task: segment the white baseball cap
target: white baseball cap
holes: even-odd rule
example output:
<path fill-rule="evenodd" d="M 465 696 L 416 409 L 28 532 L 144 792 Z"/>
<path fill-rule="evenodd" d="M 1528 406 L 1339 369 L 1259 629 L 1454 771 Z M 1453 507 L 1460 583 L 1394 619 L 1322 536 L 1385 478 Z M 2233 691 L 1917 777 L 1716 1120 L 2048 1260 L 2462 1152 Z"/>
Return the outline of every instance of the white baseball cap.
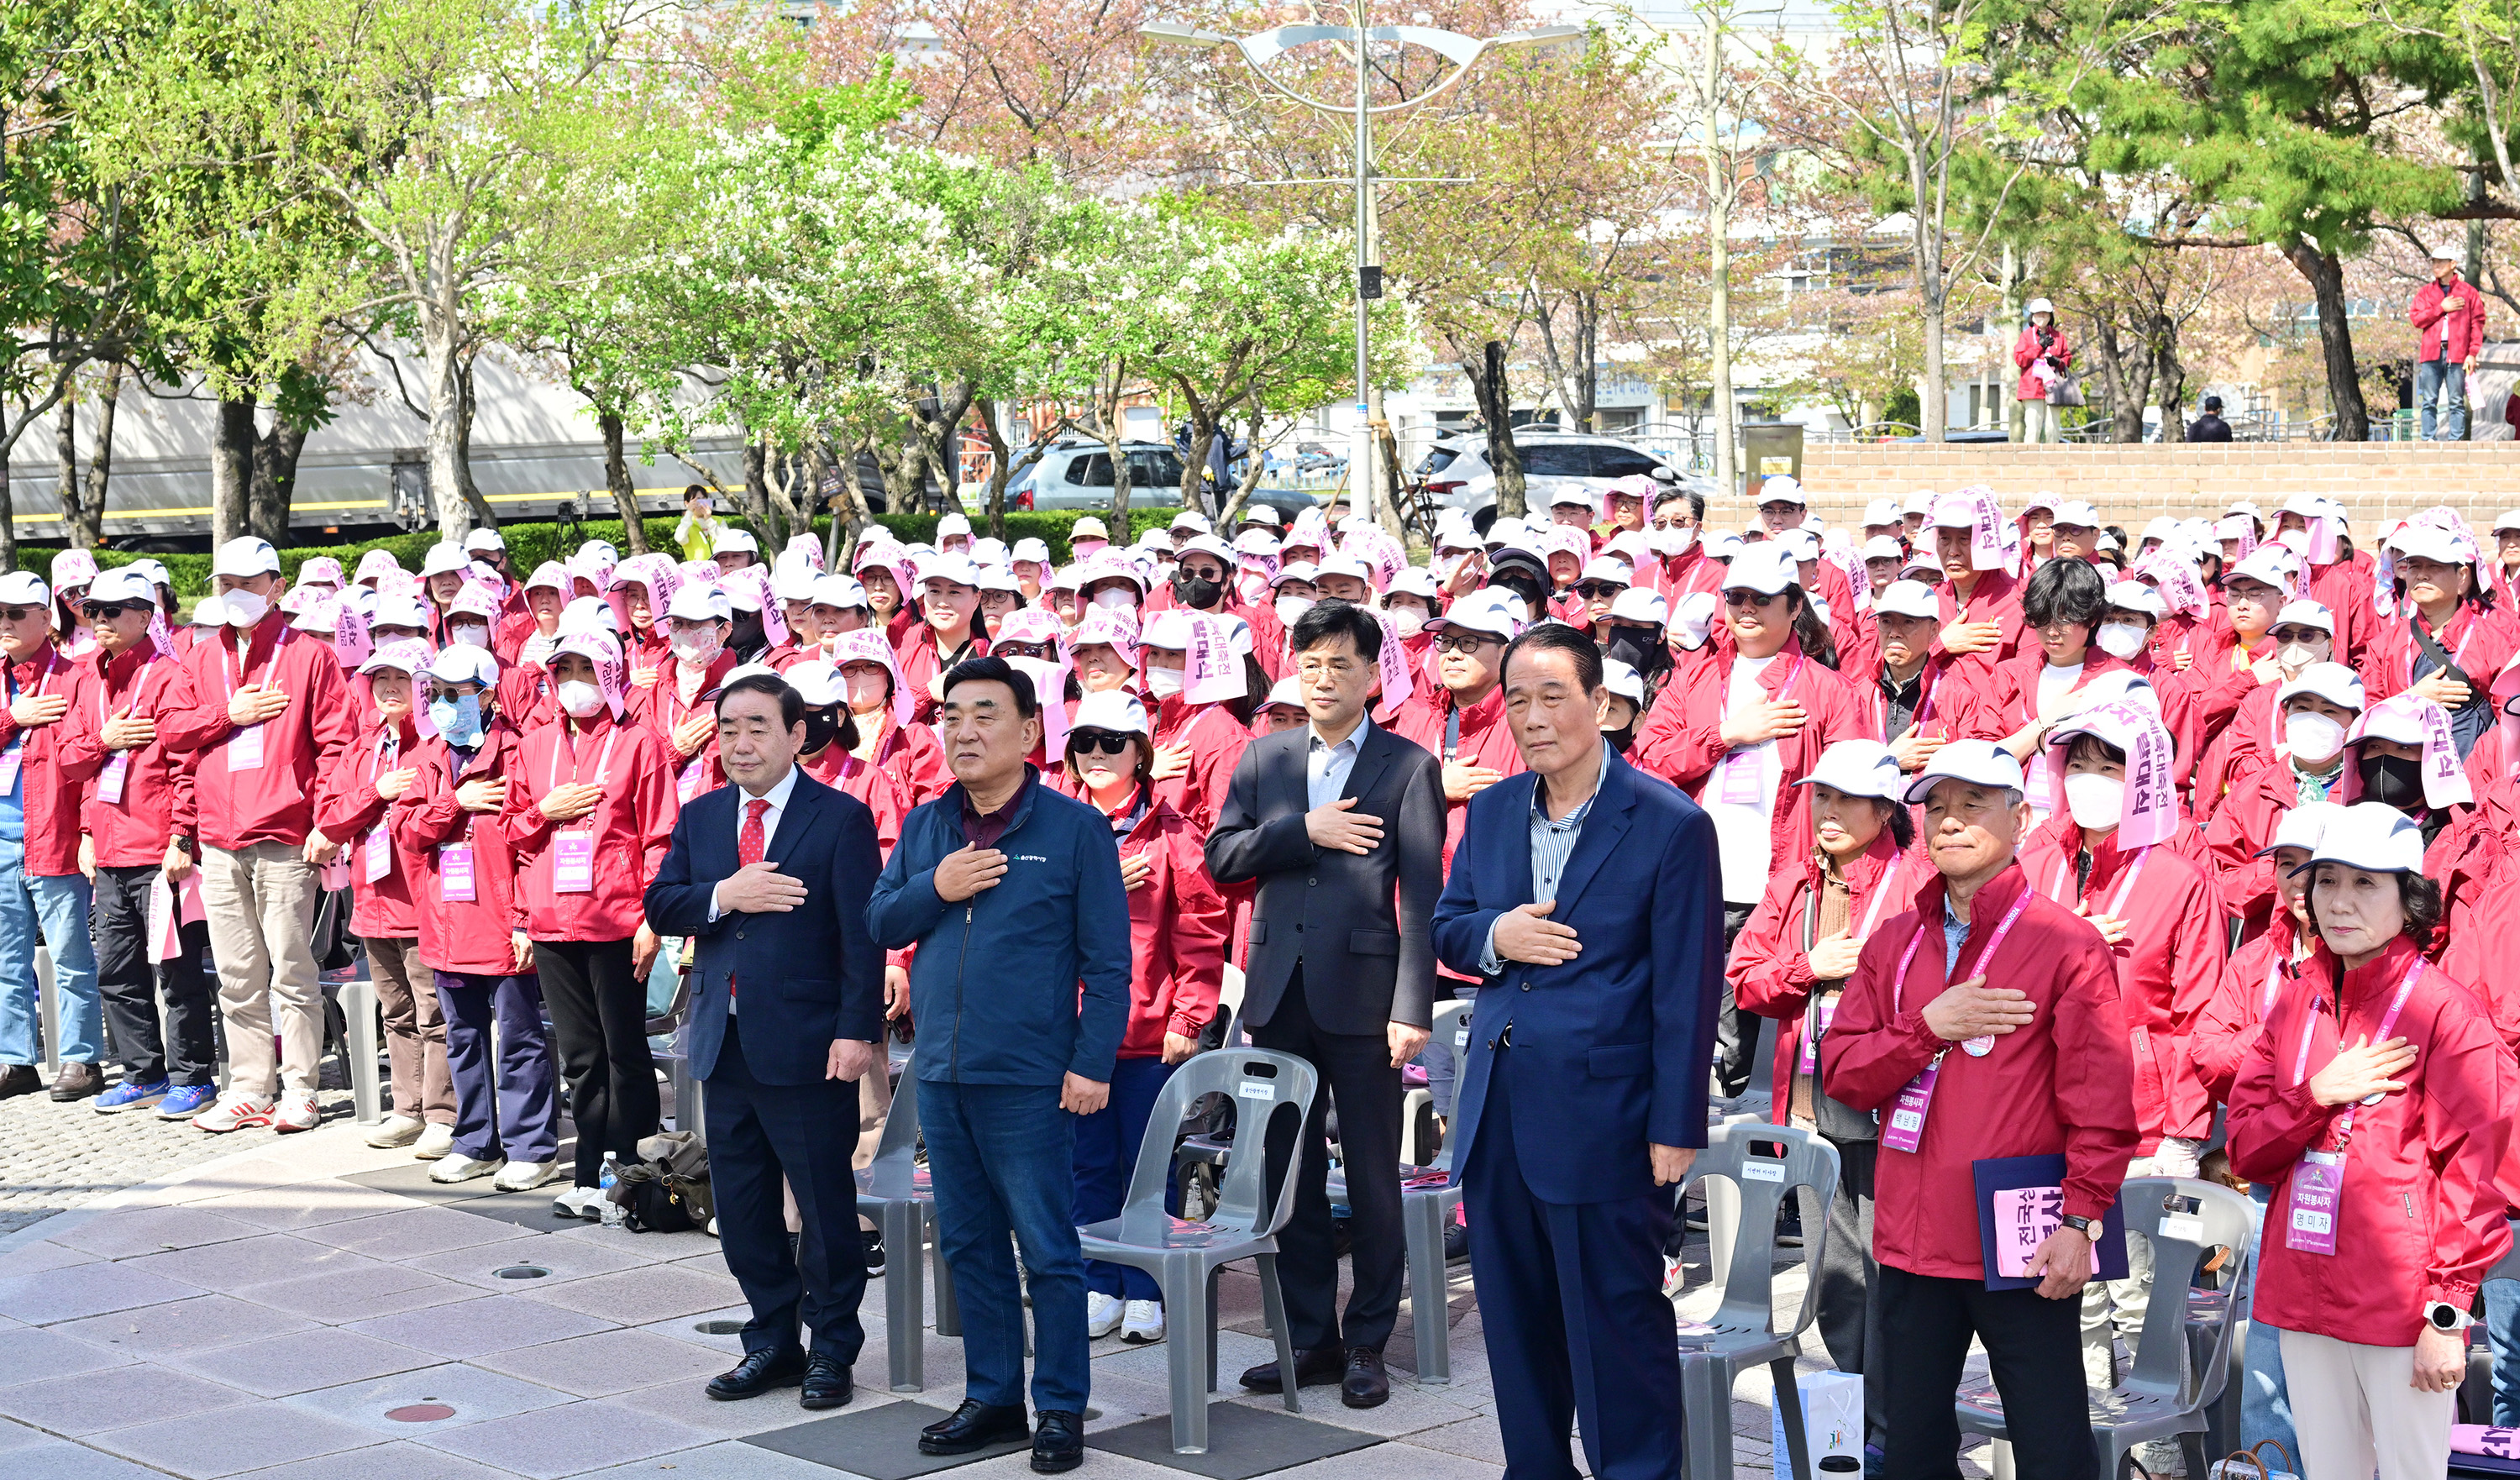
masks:
<path fill-rule="evenodd" d="M 1005 565 L 985 565 L 978 568 L 975 586 L 984 591 L 996 591 L 1020 594 L 1020 588 L 1011 568 Z"/>
<path fill-rule="evenodd" d="M 2520 509 L 2508 509 L 2499 514 L 2490 528 L 2489 532 L 2498 533 L 2507 529 L 2520 530 Z"/>
<path fill-rule="evenodd" d="M 2388 539 L 2388 547 L 2401 558 L 2425 560 L 2452 565 L 2466 563 L 2473 559 L 2473 553 L 2464 548 L 2464 542 L 2452 531 L 2436 525 L 2408 523 Z"/>
<path fill-rule="evenodd" d="M 1642 677 L 1634 666 L 1618 659 L 1604 658 L 1602 662 L 1602 687 L 1609 693 L 1642 707 L 1644 699 L 1644 687 Z"/>
<path fill-rule="evenodd" d="M 281 562 L 276 550 L 270 542 L 253 536 L 241 536 L 224 543 L 215 554 L 212 575 L 245 578 L 266 573 L 277 574 L 281 569 Z M 440 547 L 455 549 L 458 559 L 454 568 L 461 569 L 467 564 L 458 547 Z"/>
<path fill-rule="evenodd" d="M 469 571 L 472 563 L 470 556 L 461 545 L 448 542 L 442 542 L 429 547 L 419 574 L 424 581 L 441 573 L 460 573 Z"/>
<path fill-rule="evenodd" d="M 2315 601 L 2298 599 L 2288 603 L 2280 609 L 2272 626 L 2278 628 L 2288 625 L 2311 626 L 2334 635 L 2334 618 L 2328 607 Z"/>
<path fill-rule="evenodd" d="M 2322 830 L 2306 869 L 2330 861 L 2367 872 L 2412 874 L 2422 871 L 2424 847 L 2420 828 L 2412 818 L 2393 807 L 2373 801 L 2340 807 Z"/>
<path fill-rule="evenodd" d="M 1102 519 L 1094 516 L 1086 516 L 1073 520 L 1069 534 L 1071 541 L 1077 538 L 1096 538 L 1108 539 L 1107 529 Z"/>
<path fill-rule="evenodd" d="M 1868 563 L 1871 561 L 1884 559 L 1905 561 L 1909 553 L 1895 537 L 1885 535 L 1869 537 L 1861 549 L 1860 558 Z"/>
<path fill-rule="evenodd" d="M 784 556 L 773 576 L 772 591 L 775 597 L 784 602 L 797 601 L 810 602 L 815 585 L 824 576 L 809 564 L 788 561 Z"/>
<path fill-rule="evenodd" d="M 1774 541 L 1744 547 L 1732 561 L 1723 579 L 1724 590 L 1744 589 L 1773 596 L 1798 584 L 1798 573 L 1794 561 L 1784 547 Z"/>
<path fill-rule="evenodd" d="M 1386 606 L 1388 597 L 1395 595 L 1415 596 L 1427 603 L 1431 608 L 1440 596 L 1440 585 L 1433 571 L 1422 566 L 1406 566 L 1395 573 L 1383 593 Z"/>
<path fill-rule="evenodd" d="M 1819 560 L 1822 549 L 1820 535 L 1807 524 L 1799 527 L 1778 532 L 1772 539 L 1797 562 Z"/>
<path fill-rule="evenodd" d="M 1789 475 L 1778 474 L 1767 477 L 1762 480 L 1757 496 L 1758 503 L 1762 506 L 1770 502 L 1783 502 L 1807 507 L 1808 501 L 1805 491 L 1798 480 Z"/>
<path fill-rule="evenodd" d="M 51 599 L 50 591 L 45 582 L 31 571 L 14 570 L 0 575 L 0 603 L 29 606 L 48 606 Z"/>
<path fill-rule="evenodd" d="M 2142 531 L 2138 541 L 2169 541 L 2178 535 L 2180 521 L 2167 516 L 2161 516 L 2150 519 Z"/>
<path fill-rule="evenodd" d="M 2267 585 L 2280 592 L 2289 592 L 2293 584 L 2291 571 L 2284 561 L 2287 553 L 2277 546 L 2262 546 L 2232 567 L 2225 584 L 2232 580 L 2247 579 Z"/>
<path fill-rule="evenodd" d="M 425 642 L 418 639 L 398 639 L 376 648 L 355 671 L 362 675 L 369 675 L 381 670 L 389 670 L 413 676 L 427 673 L 430 665 L 431 654 Z"/>
<path fill-rule="evenodd" d="M 919 558 L 916 566 L 916 579 L 922 583 L 939 579 L 962 585 L 977 588 L 979 581 L 978 572 L 968 557 L 958 554 L 934 554 Z"/>
<path fill-rule="evenodd" d="M 1613 601 L 1608 615 L 1612 620 L 1664 626 L 1668 618 L 1668 601 L 1662 594 L 1649 587 L 1636 586 L 1620 592 Z"/>
<path fill-rule="evenodd" d="M 1041 564 L 1049 564 L 1051 558 L 1047 542 L 1038 538 L 1024 538 L 1013 542 L 1010 554 L 1011 562 L 1030 561 Z"/>
<path fill-rule="evenodd" d="M 1551 497 L 1550 507 L 1578 507 L 1590 510 L 1597 506 L 1597 495 L 1579 484 L 1568 484 L 1558 488 Z"/>
<path fill-rule="evenodd" d="M 428 627 L 428 612 L 418 597 L 409 594 L 379 596 L 375 609 L 369 614 L 371 630 L 381 627 L 403 628 L 425 633 Z"/>
<path fill-rule="evenodd" d="M 1903 524 L 1901 507 L 1898 501 L 1884 498 L 1870 500 L 1867 506 L 1861 522 L 1866 528 Z"/>
<path fill-rule="evenodd" d="M 676 590 L 668 605 L 666 618 L 698 621 L 732 620 L 732 605 L 725 593 L 714 585 L 687 582 Z"/>
<path fill-rule="evenodd" d="M 1986 740 L 1958 740 L 1942 746 L 1909 785 L 1902 799 L 1911 805 L 1923 802 L 1939 780 L 1956 780 L 1976 786 L 2022 791 L 2026 787 L 2019 762 L 2010 752 Z"/>
<path fill-rule="evenodd" d="M 719 532 L 712 545 L 712 555 L 739 552 L 758 554 L 759 546 L 754 536 L 746 530 L 730 527 Z"/>
<path fill-rule="evenodd" d="M 1200 534 L 1209 533 L 1213 525 L 1206 516 L 1194 511 L 1185 510 L 1175 516 L 1168 527 L 1175 530 L 1188 529 Z"/>
<path fill-rule="evenodd" d="M 1265 524 L 1275 526 L 1282 524 L 1280 512 L 1274 507 L 1266 505 L 1250 505 L 1245 507 L 1240 516 L 1240 522 Z"/>
<path fill-rule="evenodd" d="M 2275 698 L 2275 707 L 2279 712 L 2293 695 L 2309 694 L 2360 713 L 2365 706 L 2365 692 L 2362 679 L 2350 668 L 2335 662 L 2312 663 L 2298 676 L 2281 685 Z M 2418 743 L 2421 738 L 2418 734 L 2411 740 Z"/>
<path fill-rule="evenodd" d="M 1628 562 L 1606 556 L 1596 556 L 1584 565 L 1579 580 L 1592 581 L 1609 581 L 1624 586 L 1633 584 L 1634 569 Z"/>
<path fill-rule="evenodd" d="M 156 608 L 158 597 L 154 584 L 146 573 L 132 566 L 124 566 L 102 570 L 88 588 L 86 600 L 95 603 L 135 603 Z"/>
<path fill-rule="evenodd" d="M 489 650 L 465 644 L 449 644 L 433 656 L 428 668 L 428 676 L 442 683 L 476 682 L 486 689 L 495 687 L 498 677 L 499 661 Z"/>
<path fill-rule="evenodd" d="M 1067 725 L 1070 736 L 1083 729 L 1094 729 L 1116 733 L 1151 734 L 1144 704 L 1137 695 L 1123 688 L 1087 694 Z"/>
<path fill-rule="evenodd" d="M 1271 581 L 1273 589 L 1292 581 L 1314 582 L 1317 567 L 1306 561 L 1295 561 L 1282 567 Z"/>
<path fill-rule="evenodd" d="M 2272 841 L 2253 856 L 2267 857 L 2283 848 L 2298 848 L 2315 852 L 2327 828 L 2345 814 L 2346 808 L 2339 804 L 2322 800 L 2299 803 L 2281 816 Z"/>
<path fill-rule="evenodd" d="M 828 707 L 844 702 L 847 696 L 847 685 L 837 666 L 821 659 L 809 659 L 792 664 L 781 677 L 789 687 L 794 688 L 809 707 Z"/>
<path fill-rule="evenodd" d="M 811 605 L 826 605 L 842 610 L 870 607 L 869 598 L 862 583 L 853 576 L 834 573 L 818 576 L 812 581 L 808 599 Z"/>
<path fill-rule="evenodd" d="M 1429 631 L 1438 631 L 1446 627 L 1459 627 L 1492 636 L 1506 642 L 1511 642 L 1521 631 L 1520 601 L 1510 592 L 1501 588 L 1483 587 L 1455 602 L 1447 611 L 1431 618 L 1426 625 Z"/>
<path fill-rule="evenodd" d="M 1843 794 L 1888 800 L 1898 799 L 1902 777 L 1897 759 L 1888 745 L 1868 740 L 1843 740 L 1828 745 L 1809 775 L 1792 785 L 1824 785 Z"/>
<path fill-rule="evenodd" d="M 1939 602 L 1933 588 L 1912 578 L 1892 581 L 1875 600 L 1873 605 L 1876 614 L 1894 614 L 1930 620 L 1939 620 L 1941 614 Z"/>
<path fill-rule="evenodd" d="M 1333 553 L 1320 561 L 1313 578 L 1317 585 L 1321 579 L 1331 576 L 1351 577 L 1372 585 L 1373 578 L 1372 570 L 1362 561 L 1348 555 Z"/>
<path fill-rule="evenodd" d="M 1938 502 L 1938 494 L 1932 489 L 1918 488 L 1911 492 L 1902 503 L 1902 516 L 1912 514 L 1930 516 Z"/>
<path fill-rule="evenodd" d="M 2102 520 L 2095 507 L 2087 501 L 2074 500 L 2056 506 L 2053 520 L 2055 524 L 2081 528 L 2099 528 Z"/>
<path fill-rule="evenodd" d="M 947 513 L 939 517 L 934 529 L 935 540 L 941 545 L 943 539 L 956 535 L 969 536 L 972 532 L 971 522 L 966 515 L 959 513 Z"/>
<path fill-rule="evenodd" d="M 1694 651 L 1704 647 L 1721 603 L 1715 593 L 1699 591 L 1684 595 L 1675 609 L 1669 627 L 1671 636 L 1677 638 L 1684 649 Z"/>
<path fill-rule="evenodd" d="M 1184 543 L 1176 553 L 1176 559 L 1197 552 L 1207 554 L 1218 560 L 1230 572 L 1237 565 L 1237 558 L 1233 548 L 1212 534 L 1202 531 Z"/>
<path fill-rule="evenodd" d="M 484 527 L 472 530 L 463 543 L 463 548 L 471 553 L 504 552 L 507 548 L 503 537 L 497 530 Z"/>
<path fill-rule="evenodd" d="M 2138 581 L 2122 580 L 2108 583 L 2104 591 L 2105 607 L 2143 613 L 2157 622 L 2167 614 L 2167 605 L 2156 591 Z"/>

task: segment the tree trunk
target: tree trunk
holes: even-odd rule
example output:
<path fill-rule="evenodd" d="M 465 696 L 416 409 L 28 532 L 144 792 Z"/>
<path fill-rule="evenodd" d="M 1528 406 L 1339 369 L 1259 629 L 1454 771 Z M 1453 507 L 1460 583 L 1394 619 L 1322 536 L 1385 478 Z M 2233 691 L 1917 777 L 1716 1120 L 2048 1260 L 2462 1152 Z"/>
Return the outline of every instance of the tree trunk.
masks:
<path fill-rule="evenodd" d="M 599 412 L 599 424 L 604 443 L 607 484 L 617 514 L 624 525 L 623 547 L 627 558 L 649 553 L 635 488 L 626 465 L 624 425 L 621 417 L 614 411 Z"/>
<path fill-rule="evenodd" d="M 77 475 L 76 451 L 75 403 L 73 397 L 65 395 L 56 407 L 56 476 L 57 502 L 66 537 L 75 548 L 90 548 L 77 543 L 77 532 L 85 523 Z"/>
<path fill-rule="evenodd" d="M 83 527 L 72 532 L 72 543 L 79 548 L 95 549 L 102 541 L 102 521 L 108 501 L 114 431 L 118 400 L 128 369 L 119 362 L 108 362 L 106 380 L 99 396 L 90 464 L 87 495 L 83 502 Z"/>
<path fill-rule="evenodd" d="M 469 456 L 469 438 L 457 331 L 451 314 L 424 311 L 422 338 L 428 396 L 427 477 L 441 541 L 461 543 L 472 524 L 472 508 L 466 496 L 470 481 L 466 466 Z M 244 510 L 241 503 L 238 513 L 241 527 Z"/>
<path fill-rule="evenodd" d="M 1179 493 L 1183 510 L 1205 514 L 1209 513 L 1204 492 L 1206 481 L 1204 474 L 1219 431 L 1217 415 L 1209 413 L 1198 400 L 1189 402 L 1190 436 Z"/>
<path fill-rule="evenodd" d="M 1722 494 L 1728 498 L 1743 486 L 1738 468 L 1733 430 L 1733 387 L 1730 338 L 1731 332 L 1729 229 L 1730 192 L 1718 194 L 1708 221 L 1710 276 L 1707 330 L 1709 335 L 1711 382 L 1709 408 L 1715 422 L 1713 440 L 1715 483 Z M 1710 172 L 1714 169 L 1710 137 Z"/>
<path fill-rule="evenodd" d="M 2150 346 L 2161 417 L 2161 441 L 2167 445 L 2185 441 L 2182 412 L 2185 371 L 2180 359 L 2176 326 L 2166 314 L 2156 313 Z M 2137 411 L 2138 440 L 2140 436 L 2140 409 Z"/>
<path fill-rule="evenodd" d="M 1574 411 L 1579 429 L 1589 432 L 1598 432 L 1598 349 L 1599 319 L 1599 299 L 1597 292 L 1586 291 L 1578 293 L 1575 300 L 1578 318 L 1577 348 L 1579 367 L 1575 378 L 1580 404 Z"/>
<path fill-rule="evenodd" d="M 928 510 L 924 494 L 924 440 L 914 425 L 904 421 L 899 426 L 872 434 L 869 445 L 882 477 L 888 511 L 895 514 L 914 514 Z"/>
<path fill-rule="evenodd" d="M 1120 435 L 1118 419 L 1114 417 L 1105 422 L 1102 438 L 1110 462 L 1113 481 L 1108 516 L 1114 544 L 1124 546 L 1131 543 L 1128 522 L 1132 483 L 1124 438 Z"/>
<path fill-rule="evenodd" d="M 1489 339 L 1478 357 L 1464 357 L 1461 364 L 1470 382 L 1482 419 L 1486 422 L 1490 465 L 1496 479 L 1496 517 L 1521 518 L 1527 512 L 1525 480 L 1511 421 L 1510 394 L 1504 343 Z"/>
<path fill-rule="evenodd" d="M 761 537 L 765 564 L 775 560 L 777 554 L 785 549 L 791 533 L 810 522 L 799 518 L 794 492 L 803 475 L 802 455 L 780 451 L 771 454 L 767 471 L 768 519 L 767 530 Z"/>
<path fill-rule="evenodd" d="M 2360 383 L 2346 306 L 2341 260 L 2332 252 L 2323 251 L 2306 240 L 2297 238 L 2281 245 L 2286 256 L 2312 287 L 2316 299 L 2326 378 L 2333 420 L 2330 440 L 2361 441 L 2369 440 L 2369 418 Z"/>
<path fill-rule="evenodd" d="M 308 433 L 277 415 L 271 432 L 255 437 L 252 446 L 252 468 L 248 501 L 248 519 L 253 532 L 280 548 L 289 542 L 294 478 L 297 463 Z"/>
<path fill-rule="evenodd" d="M 475 416 L 474 370 L 477 345 L 460 355 L 456 469 L 462 497 L 475 528 L 495 529 L 500 524 L 497 516 L 473 480 L 470 467 L 470 439 Z"/>
<path fill-rule="evenodd" d="M 1996 374 L 2002 416 L 1999 424 L 2006 429 L 2008 440 L 2018 442 L 2023 434 L 2024 415 L 2018 397 L 2018 379 L 2010 360 L 2010 349 L 2023 320 L 2019 291 L 2022 274 L 2018 249 L 2008 241 L 2002 248 L 2002 328 L 1998 337 Z"/>
<path fill-rule="evenodd" d="M 859 444 L 852 444 L 825 470 L 825 476 L 833 480 L 833 518 L 826 540 L 826 565 L 832 571 L 843 570 L 842 557 L 853 552 L 855 543 L 871 521 L 859 476 L 857 459 Z M 815 445 L 819 453 L 825 444 L 819 438 Z"/>
<path fill-rule="evenodd" d="M 1921 435 L 1926 442 L 1948 441 L 1948 389 L 1945 380 L 1945 348 L 1943 336 L 1947 306 L 1938 288 L 1923 303 L 1920 313 L 1924 366 L 1920 401 Z"/>
<path fill-rule="evenodd" d="M 743 456 L 743 480 L 742 498 L 745 514 L 757 540 L 767 538 L 770 526 L 767 461 L 770 455 L 766 437 L 756 434 L 747 436 Z"/>
<path fill-rule="evenodd" d="M 212 548 L 248 534 L 255 431 L 253 399 L 223 398 L 219 401 L 211 459 Z M 460 539 L 463 531 L 459 528 L 453 538 Z"/>
<path fill-rule="evenodd" d="M 2093 336 L 2091 342 L 2107 385 L 2112 415 L 2112 440 L 2122 444 L 2141 441 L 2141 410 L 2148 403 L 2151 369 L 2149 361 L 2138 355 L 2132 366 L 2125 346 L 2121 341 L 2117 323 L 2104 315 L 2095 315 Z"/>
<path fill-rule="evenodd" d="M 0 446 L 0 568 L 15 569 L 18 562 L 18 554 L 13 493 L 7 446 Z"/>

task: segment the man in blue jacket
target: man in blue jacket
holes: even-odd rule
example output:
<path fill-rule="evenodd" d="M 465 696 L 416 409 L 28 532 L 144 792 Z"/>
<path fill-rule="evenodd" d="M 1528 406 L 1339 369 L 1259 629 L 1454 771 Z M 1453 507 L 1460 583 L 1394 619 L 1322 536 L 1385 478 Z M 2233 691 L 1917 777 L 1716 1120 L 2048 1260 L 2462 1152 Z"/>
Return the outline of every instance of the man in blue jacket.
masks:
<path fill-rule="evenodd" d="M 1675 1190 L 1705 1142 L 1708 1082 L 1723 969 L 1723 913 L 1714 828 L 1706 814 L 1663 781 L 1633 768 L 1603 744 L 1597 725 L 1603 698 L 1601 657 L 1589 636 L 1550 623 L 1518 637 L 1502 660 L 1507 715 L 1528 770 L 1474 796 L 1434 920 L 1435 949 L 1447 966 L 1482 977 L 1454 1126 L 1456 1175 L 1467 1200 L 1474 1273 L 1508 1473 L 1520 1480 L 1576 1480 L 1568 1455 L 1569 1424 L 1579 1417 L 1590 1473 L 1601 1480 L 1682 1480 L 1676 1318 L 1660 1287 Z"/>
<path fill-rule="evenodd" d="M 947 672 L 936 727 L 958 785 L 911 813 L 868 906 L 872 935 L 886 950 L 920 946 L 910 975 L 911 1009 L 919 1028 L 917 1101 L 936 1195 L 940 1236 L 964 1319 L 968 1397 L 952 1415 L 924 1431 L 922 1453 L 955 1456 L 1031 1435 L 1035 1471 L 1059 1472 L 1081 1463 L 1083 1415 L 1090 1384 L 1083 1262 L 1073 1218 L 1073 1118 L 1104 1108 L 1131 994 L 1131 928 L 1117 850 L 1108 823 L 1097 810 L 1043 786 L 1026 759 L 1042 738 L 1034 687 L 1001 658 L 983 656 Z M 1027 1428 L 1023 1400 L 1024 1313 L 1007 1239 L 1011 1230 L 1023 1254 L 1033 1309 L 1037 1427 Z"/>

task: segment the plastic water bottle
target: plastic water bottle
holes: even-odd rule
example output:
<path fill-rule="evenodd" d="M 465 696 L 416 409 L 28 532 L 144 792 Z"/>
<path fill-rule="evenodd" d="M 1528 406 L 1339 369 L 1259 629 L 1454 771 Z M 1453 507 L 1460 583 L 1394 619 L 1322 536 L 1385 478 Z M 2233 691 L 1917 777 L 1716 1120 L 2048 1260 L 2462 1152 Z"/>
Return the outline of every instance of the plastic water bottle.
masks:
<path fill-rule="evenodd" d="M 624 1224 L 624 1209 L 611 1197 L 618 1181 L 617 1154 L 608 1150 L 605 1156 L 600 1176 L 600 1188 L 603 1195 L 599 1210 L 602 1227 L 618 1228 Z"/>

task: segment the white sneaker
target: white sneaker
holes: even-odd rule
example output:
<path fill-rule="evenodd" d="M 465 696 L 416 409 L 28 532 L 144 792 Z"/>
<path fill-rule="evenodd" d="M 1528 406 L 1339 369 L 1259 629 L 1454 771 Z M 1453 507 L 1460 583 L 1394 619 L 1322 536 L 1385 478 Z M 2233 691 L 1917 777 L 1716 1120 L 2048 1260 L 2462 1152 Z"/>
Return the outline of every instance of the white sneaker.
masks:
<path fill-rule="evenodd" d="M 224 1134 L 245 1128 L 267 1127 L 273 1123 L 274 1107 L 271 1101 L 247 1095 L 221 1097 L 209 1109 L 195 1117 L 189 1122 L 193 1127 L 214 1134 Z"/>
<path fill-rule="evenodd" d="M 525 1191 L 538 1188 L 551 1180 L 557 1169 L 556 1161 L 549 1160 L 534 1162 L 510 1159 L 497 1174 L 495 1185 L 500 1191 Z"/>
<path fill-rule="evenodd" d="M 412 1148 L 416 1159 L 432 1161 L 442 1158 L 451 1151 L 454 1140 L 454 1132 L 451 1124 L 429 1123 L 422 1131 Z"/>
<path fill-rule="evenodd" d="M 1089 1338 L 1100 1338 L 1110 1334 L 1120 1325 L 1125 1314 L 1124 1302 L 1120 1298 L 1098 1291 L 1089 1291 L 1087 1295 L 1087 1323 Z"/>
<path fill-rule="evenodd" d="M 1677 1299 L 1683 1292 L 1685 1285 L 1685 1268 L 1683 1260 L 1666 1255 L 1664 1259 L 1663 1293 L 1666 1299 Z"/>
<path fill-rule="evenodd" d="M 365 1144 L 372 1148 L 398 1148 L 414 1144 L 427 1129 L 424 1122 L 414 1117 L 394 1115 L 387 1118 L 366 1138 Z"/>
<path fill-rule="evenodd" d="M 285 1133 L 308 1131 L 318 1128 L 322 1121 L 322 1114 L 313 1092 L 292 1091 L 283 1095 L 274 1113 L 272 1123 L 278 1131 Z"/>
<path fill-rule="evenodd" d="M 600 1188 L 571 1186 L 554 1198 L 554 1211 L 557 1215 L 593 1221 L 600 1218 L 599 1203 L 602 1195 Z"/>
<path fill-rule="evenodd" d="M 1125 1343 L 1144 1344 L 1163 1341 L 1165 1333 L 1163 1308 L 1159 1302 L 1151 1300 L 1133 1299 L 1126 1302 L 1121 1337 Z"/>
<path fill-rule="evenodd" d="M 494 1175 L 505 1165 L 504 1158 L 492 1159 L 478 1159 L 459 1154 L 450 1154 L 438 1162 L 429 1172 L 429 1181 L 436 1184 L 450 1185 Z"/>

